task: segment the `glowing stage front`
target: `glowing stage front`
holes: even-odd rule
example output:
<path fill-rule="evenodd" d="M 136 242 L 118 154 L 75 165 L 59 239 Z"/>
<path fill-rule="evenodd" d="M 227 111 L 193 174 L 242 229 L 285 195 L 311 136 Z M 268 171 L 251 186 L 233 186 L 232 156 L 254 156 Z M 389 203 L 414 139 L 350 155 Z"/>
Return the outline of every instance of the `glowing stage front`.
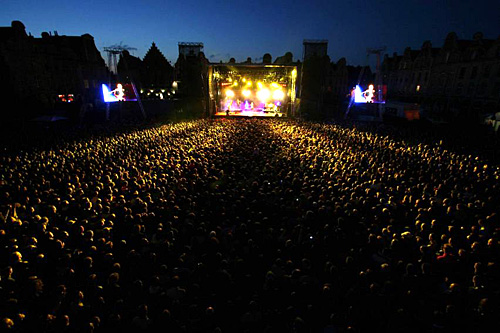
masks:
<path fill-rule="evenodd" d="M 294 113 L 296 81 L 297 71 L 296 66 L 232 64 L 214 64 L 209 67 L 210 107 L 211 114 L 218 116 L 253 117 L 285 117 Z"/>

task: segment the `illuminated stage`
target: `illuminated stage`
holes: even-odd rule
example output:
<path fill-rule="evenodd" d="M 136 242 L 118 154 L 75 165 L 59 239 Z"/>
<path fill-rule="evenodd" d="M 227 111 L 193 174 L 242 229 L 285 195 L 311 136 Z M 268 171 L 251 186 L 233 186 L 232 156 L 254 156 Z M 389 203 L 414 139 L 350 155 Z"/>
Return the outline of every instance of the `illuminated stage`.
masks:
<path fill-rule="evenodd" d="M 242 117 L 284 117 L 294 114 L 295 94 L 297 71 L 296 66 L 233 64 L 214 64 L 209 67 L 209 79 L 210 113 L 215 116 Z"/>
<path fill-rule="evenodd" d="M 248 117 L 285 117 L 286 115 L 280 112 L 271 111 L 253 110 L 233 110 L 231 111 L 220 111 L 216 113 L 215 112 L 215 116 Z"/>

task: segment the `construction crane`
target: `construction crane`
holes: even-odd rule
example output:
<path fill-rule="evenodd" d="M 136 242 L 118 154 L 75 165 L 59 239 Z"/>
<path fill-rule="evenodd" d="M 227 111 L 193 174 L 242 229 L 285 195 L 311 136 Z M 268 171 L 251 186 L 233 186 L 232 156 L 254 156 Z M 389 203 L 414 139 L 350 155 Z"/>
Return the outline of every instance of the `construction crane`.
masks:
<path fill-rule="evenodd" d="M 121 44 L 117 44 L 102 48 L 104 49 L 104 50 L 108 55 L 108 69 L 116 75 L 117 73 L 117 56 L 122 54 L 124 50 L 125 51 L 133 51 L 138 49 L 127 45 L 122 45 L 122 42 L 119 43 Z"/>

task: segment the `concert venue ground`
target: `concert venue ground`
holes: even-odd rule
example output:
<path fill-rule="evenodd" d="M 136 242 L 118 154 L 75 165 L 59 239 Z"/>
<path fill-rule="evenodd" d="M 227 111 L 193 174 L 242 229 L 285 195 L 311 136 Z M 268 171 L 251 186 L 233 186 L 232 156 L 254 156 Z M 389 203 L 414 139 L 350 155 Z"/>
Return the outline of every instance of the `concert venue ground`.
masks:
<path fill-rule="evenodd" d="M 95 133 L 21 151 L 4 150 L 0 158 L 0 313 L 2 329 L 14 331 L 103 332 L 118 330 L 184 332 L 436 332 L 482 331 L 499 325 L 500 258 L 499 253 L 500 168 L 492 159 L 486 160 L 489 145 L 465 146 L 464 138 L 408 127 L 325 124 L 273 119 L 214 119 Z"/>

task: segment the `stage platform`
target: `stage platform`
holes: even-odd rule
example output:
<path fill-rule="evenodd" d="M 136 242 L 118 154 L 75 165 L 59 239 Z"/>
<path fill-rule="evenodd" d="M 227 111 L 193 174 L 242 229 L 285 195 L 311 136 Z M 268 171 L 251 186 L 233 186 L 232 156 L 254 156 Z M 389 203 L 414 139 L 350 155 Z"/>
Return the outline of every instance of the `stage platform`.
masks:
<path fill-rule="evenodd" d="M 278 117 L 286 117 L 286 115 L 282 113 L 273 111 L 250 110 L 248 110 L 242 111 L 236 110 L 238 111 L 230 111 L 228 112 L 224 111 L 220 111 L 215 113 L 215 116 L 219 117 L 223 116 L 224 117 Z"/>

